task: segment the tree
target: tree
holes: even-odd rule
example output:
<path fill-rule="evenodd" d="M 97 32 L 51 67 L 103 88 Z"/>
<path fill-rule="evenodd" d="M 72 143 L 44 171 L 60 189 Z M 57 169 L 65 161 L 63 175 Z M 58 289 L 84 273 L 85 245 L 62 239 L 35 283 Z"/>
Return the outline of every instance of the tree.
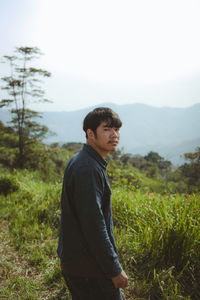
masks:
<path fill-rule="evenodd" d="M 184 154 L 185 159 L 188 160 L 190 160 L 193 164 L 193 162 L 196 163 L 200 163 L 200 147 L 197 147 L 196 152 L 192 153 L 191 152 L 187 153 Z"/>
<path fill-rule="evenodd" d="M 76 153 L 82 149 L 83 145 L 82 143 L 78 142 L 68 142 L 70 143 L 66 143 L 62 145 L 62 148 L 66 149 L 71 152 Z"/>
<path fill-rule="evenodd" d="M 144 156 L 144 159 L 147 161 L 154 162 L 152 163 L 157 163 L 163 160 L 163 158 L 156 152 L 151 151 L 147 154 L 149 155 Z"/>
<path fill-rule="evenodd" d="M 31 65 L 32 60 L 39 58 L 41 53 L 37 47 L 20 47 L 15 50 L 16 55 L 10 56 L 4 56 L 4 62 L 9 63 L 10 67 L 10 75 L 1 78 L 4 83 L 2 89 L 6 91 L 8 95 L 8 98 L 0 100 L 0 108 L 7 106 L 11 107 L 12 121 L 11 119 L 12 126 L 18 137 L 18 166 L 22 168 L 24 164 L 25 154 L 25 150 L 26 146 L 29 146 L 35 142 L 40 140 L 44 137 L 48 130 L 48 128 L 38 123 L 35 119 L 41 118 L 41 114 L 28 108 L 31 103 L 40 102 L 48 102 L 48 100 L 44 98 L 44 91 L 41 87 L 41 77 L 50 77 L 51 75 L 48 71 L 36 68 Z"/>
<path fill-rule="evenodd" d="M 147 167 L 150 167 L 150 171 L 149 174 L 153 173 L 155 176 L 156 172 L 155 168 L 157 168 L 160 174 L 163 176 L 170 171 L 172 167 L 172 163 L 170 161 L 166 160 L 162 157 L 156 152 L 151 151 L 145 156 L 144 157 L 144 158 L 150 165 L 147 164 Z"/>
<path fill-rule="evenodd" d="M 179 167 L 182 177 L 188 186 L 188 191 L 191 192 L 196 191 L 200 189 L 200 147 L 198 147 L 194 153 L 189 152 L 184 154 L 185 159 L 190 161 L 190 163 L 186 163 Z"/>

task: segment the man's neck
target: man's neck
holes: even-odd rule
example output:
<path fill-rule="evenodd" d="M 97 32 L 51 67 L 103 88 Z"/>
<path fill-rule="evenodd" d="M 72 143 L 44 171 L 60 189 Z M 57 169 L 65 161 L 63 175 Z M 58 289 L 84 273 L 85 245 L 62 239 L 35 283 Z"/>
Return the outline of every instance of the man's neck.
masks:
<path fill-rule="evenodd" d="M 97 146 L 96 148 L 96 145 L 92 143 L 92 142 L 87 140 L 86 144 L 90 146 L 104 159 L 106 158 L 109 153 L 109 151 L 105 151 L 101 149 L 100 150 Z"/>

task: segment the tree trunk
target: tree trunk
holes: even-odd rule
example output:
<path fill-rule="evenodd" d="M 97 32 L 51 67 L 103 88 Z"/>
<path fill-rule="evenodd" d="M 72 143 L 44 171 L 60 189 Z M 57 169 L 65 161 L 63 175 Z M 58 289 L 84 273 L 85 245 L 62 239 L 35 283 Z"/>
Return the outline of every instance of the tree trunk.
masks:
<path fill-rule="evenodd" d="M 23 130 L 24 129 L 20 128 L 19 133 L 19 156 L 18 160 L 19 168 L 21 168 L 22 169 L 24 165 L 24 141 L 23 134 Z"/>

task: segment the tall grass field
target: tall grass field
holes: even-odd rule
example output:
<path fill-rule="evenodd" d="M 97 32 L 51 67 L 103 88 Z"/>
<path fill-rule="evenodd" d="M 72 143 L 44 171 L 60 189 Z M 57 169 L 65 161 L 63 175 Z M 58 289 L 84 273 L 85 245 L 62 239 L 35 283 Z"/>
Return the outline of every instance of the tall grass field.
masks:
<path fill-rule="evenodd" d="M 125 299 L 150 300 L 175 299 L 200 300 L 200 196 L 196 194 L 187 195 L 169 194 L 163 195 L 152 193 L 129 190 L 115 186 L 112 191 L 114 227 L 120 260 L 129 277 L 129 287 L 123 291 Z M 0 176 L 0 186 L 1 190 L 0 199 L 1 232 L 0 265 L 0 299 L 71 299 L 62 277 L 59 262 L 56 253 L 60 215 L 60 207 L 61 183 L 46 183 L 40 180 L 37 172 L 17 171 L 11 175 L 5 174 Z"/>

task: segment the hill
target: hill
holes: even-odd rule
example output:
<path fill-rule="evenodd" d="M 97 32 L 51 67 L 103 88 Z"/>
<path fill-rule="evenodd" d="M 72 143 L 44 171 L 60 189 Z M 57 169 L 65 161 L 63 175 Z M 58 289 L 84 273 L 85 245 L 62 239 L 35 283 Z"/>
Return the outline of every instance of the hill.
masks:
<path fill-rule="evenodd" d="M 108 106 L 114 109 L 120 116 L 123 122 L 123 126 L 121 130 L 121 139 L 119 147 L 124 148 L 124 152 L 128 153 L 145 155 L 150 151 L 158 152 L 160 155 L 176 164 L 180 164 L 184 161 L 181 155 L 186 152 L 194 151 L 198 145 L 200 147 L 200 103 L 187 108 L 154 107 L 142 104 L 117 105 L 109 103 L 105 103 L 101 106 Z M 48 126 L 51 131 L 55 133 L 51 135 L 44 141 L 48 143 L 58 142 L 62 144 L 69 142 L 85 142 L 85 136 L 82 130 L 82 122 L 84 117 L 93 107 L 88 107 L 88 108 L 80 110 L 68 112 L 44 112 L 42 123 Z M 9 119 L 9 113 L 4 110 L 0 110 L 0 118 L 5 124 Z"/>

